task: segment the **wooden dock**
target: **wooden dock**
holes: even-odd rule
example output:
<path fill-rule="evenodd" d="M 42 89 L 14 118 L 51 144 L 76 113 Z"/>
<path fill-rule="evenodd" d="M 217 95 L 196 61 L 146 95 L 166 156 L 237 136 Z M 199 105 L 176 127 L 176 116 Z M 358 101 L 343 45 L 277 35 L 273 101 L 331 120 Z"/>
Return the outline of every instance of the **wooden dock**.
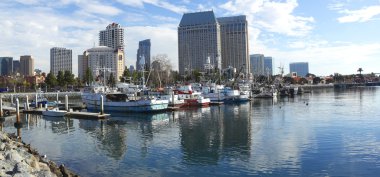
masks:
<path fill-rule="evenodd" d="M 27 114 L 33 114 L 42 115 L 42 112 L 46 109 L 32 109 L 28 110 L 23 110 L 22 113 Z"/>
<path fill-rule="evenodd" d="M 110 115 L 110 114 L 93 113 L 87 112 L 68 112 L 65 116 L 67 117 L 81 119 L 105 119 L 111 116 Z"/>
<path fill-rule="evenodd" d="M 224 104 L 224 102 L 210 102 L 210 105 L 220 105 Z"/>
<path fill-rule="evenodd" d="M 180 107 L 171 106 L 167 108 L 169 109 L 167 110 L 171 111 L 175 111 L 180 109 Z"/>

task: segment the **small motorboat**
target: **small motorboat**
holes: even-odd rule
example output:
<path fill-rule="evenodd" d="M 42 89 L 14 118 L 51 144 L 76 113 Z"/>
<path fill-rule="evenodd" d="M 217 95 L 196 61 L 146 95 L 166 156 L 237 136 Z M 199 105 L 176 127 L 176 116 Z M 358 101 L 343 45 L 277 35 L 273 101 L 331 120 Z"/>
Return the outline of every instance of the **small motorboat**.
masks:
<path fill-rule="evenodd" d="M 44 111 L 42 113 L 43 116 L 58 117 L 62 117 L 68 112 L 66 111 L 57 109 L 59 108 L 54 108 L 52 109 L 47 109 Z"/>

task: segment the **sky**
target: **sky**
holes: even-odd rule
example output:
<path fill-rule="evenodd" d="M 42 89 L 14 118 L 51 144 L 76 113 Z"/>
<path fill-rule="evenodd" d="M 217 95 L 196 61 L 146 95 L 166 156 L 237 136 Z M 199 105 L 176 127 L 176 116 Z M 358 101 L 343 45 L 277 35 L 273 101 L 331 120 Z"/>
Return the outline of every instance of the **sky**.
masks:
<path fill-rule="evenodd" d="M 73 50 L 73 73 L 77 75 L 77 56 L 98 44 L 98 34 L 100 30 L 104 30 L 108 24 L 115 22 L 121 24 L 125 30 L 125 43 L 126 65 L 135 64 L 138 42 L 145 39 L 151 39 L 151 55 L 167 54 L 174 68 L 178 70 L 178 42 L 177 28 L 184 13 L 213 10 L 217 17 L 247 15 L 249 35 L 249 54 L 261 54 L 274 57 L 274 74 L 280 73 L 278 67 L 284 67 L 285 72 L 289 72 L 289 62 L 309 62 L 309 72 L 317 75 L 324 76 L 336 73 L 345 74 L 357 73 L 358 68 L 363 68 L 364 73 L 380 73 L 380 0 L 0 0 L 0 56 L 11 56 L 16 60 L 22 55 L 32 55 L 35 59 L 35 67 L 49 73 L 50 63 L 50 47 L 65 47 Z"/>

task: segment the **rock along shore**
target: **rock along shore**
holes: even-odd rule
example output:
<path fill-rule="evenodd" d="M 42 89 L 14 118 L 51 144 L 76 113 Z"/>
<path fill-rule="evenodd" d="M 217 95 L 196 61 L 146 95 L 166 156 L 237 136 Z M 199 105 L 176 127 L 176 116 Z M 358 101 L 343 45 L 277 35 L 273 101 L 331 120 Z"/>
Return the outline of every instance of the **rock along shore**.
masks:
<path fill-rule="evenodd" d="M 62 165 L 58 166 L 53 162 L 47 159 L 45 154 L 44 156 L 39 155 L 37 151 L 31 148 L 29 144 L 21 142 L 20 138 L 13 134 L 8 134 L 0 131 L 0 177 L 38 177 L 70 177 L 79 176 L 72 172 Z"/>

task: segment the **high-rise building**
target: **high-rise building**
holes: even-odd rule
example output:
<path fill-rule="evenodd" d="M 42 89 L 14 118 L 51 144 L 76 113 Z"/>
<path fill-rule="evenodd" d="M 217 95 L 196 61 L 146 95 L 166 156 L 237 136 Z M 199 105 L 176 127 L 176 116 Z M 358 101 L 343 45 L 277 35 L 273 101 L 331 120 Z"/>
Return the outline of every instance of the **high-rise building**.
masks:
<path fill-rule="evenodd" d="M 4 76 L 8 76 L 13 74 L 13 57 L 0 57 L 0 75 Z"/>
<path fill-rule="evenodd" d="M 269 56 L 270 57 L 264 57 L 264 70 L 266 75 L 273 75 L 273 58 Z"/>
<path fill-rule="evenodd" d="M 86 72 L 88 68 L 88 52 L 86 51 L 82 54 L 84 55 L 78 55 L 78 77 L 82 80 L 84 80 L 84 77 Z"/>
<path fill-rule="evenodd" d="M 309 73 L 309 69 L 308 62 L 293 62 L 295 63 L 290 63 L 289 65 L 290 73 L 297 73 L 297 76 L 304 77 Z"/>
<path fill-rule="evenodd" d="M 129 70 L 130 73 L 133 73 L 135 71 L 135 67 L 132 65 L 130 65 Z"/>
<path fill-rule="evenodd" d="M 104 46 L 99 46 L 101 47 L 95 47 L 87 50 L 86 53 L 88 60 L 88 67 L 92 73 L 92 74 L 94 78 L 100 75 L 104 75 L 108 80 L 108 78 L 111 72 L 114 75 L 116 80 L 120 80 L 119 79 L 122 75 L 125 68 L 124 67 L 124 52 L 120 49 L 116 51 L 112 48 Z"/>
<path fill-rule="evenodd" d="M 20 64 L 20 60 L 14 60 L 13 63 L 13 74 L 15 74 L 16 75 L 21 73 L 20 67 L 21 68 Z"/>
<path fill-rule="evenodd" d="M 62 48 L 58 47 L 55 47 L 50 49 L 50 72 L 56 76 L 57 76 L 59 71 L 65 72 L 66 71 L 70 71 L 72 74 L 72 50 L 70 49 Z"/>
<path fill-rule="evenodd" d="M 254 55 L 250 55 L 251 69 L 252 74 L 255 76 L 265 75 L 264 62 L 264 55 L 262 54 L 252 54 Z"/>
<path fill-rule="evenodd" d="M 33 76 L 34 74 L 34 58 L 33 60 L 32 56 L 28 55 L 25 55 L 20 57 L 20 74 L 24 76 Z"/>
<path fill-rule="evenodd" d="M 107 26 L 106 29 L 99 32 L 99 46 L 106 46 L 115 49 L 119 49 L 123 51 L 124 51 L 124 30 L 121 26 L 121 25 L 116 23 L 112 23 Z"/>
<path fill-rule="evenodd" d="M 241 67 L 244 67 L 243 73 L 250 73 L 250 65 L 248 41 L 248 26 L 246 16 L 243 15 L 241 16 L 226 17 L 216 18 L 220 26 L 221 49 L 222 63 L 222 68 L 227 68 L 230 66 L 234 68 L 241 69 Z"/>
<path fill-rule="evenodd" d="M 215 66 L 220 65 L 217 61 L 221 56 L 221 50 L 220 29 L 214 14 L 213 11 L 204 11 L 206 12 L 187 13 L 183 15 L 180 23 L 178 29 L 178 48 L 179 74 L 185 74 L 185 71 L 191 71 L 196 69 L 200 71 L 204 71 L 205 67 L 206 61 L 210 58 L 211 65 Z"/>
<path fill-rule="evenodd" d="M 151 45 L 150 39 L 145 39 L 147 40 L 139 41 L 139 47 L 137 51 L 137 55 L 136 66 L 137 70 L 140 71 L 142 70 L 141 59 L 145 58 L 145 62 L 144 60 L 145 65 L 145 69 L 148 70 L 150 69 L 151 59 L 150 53 Z"/>

